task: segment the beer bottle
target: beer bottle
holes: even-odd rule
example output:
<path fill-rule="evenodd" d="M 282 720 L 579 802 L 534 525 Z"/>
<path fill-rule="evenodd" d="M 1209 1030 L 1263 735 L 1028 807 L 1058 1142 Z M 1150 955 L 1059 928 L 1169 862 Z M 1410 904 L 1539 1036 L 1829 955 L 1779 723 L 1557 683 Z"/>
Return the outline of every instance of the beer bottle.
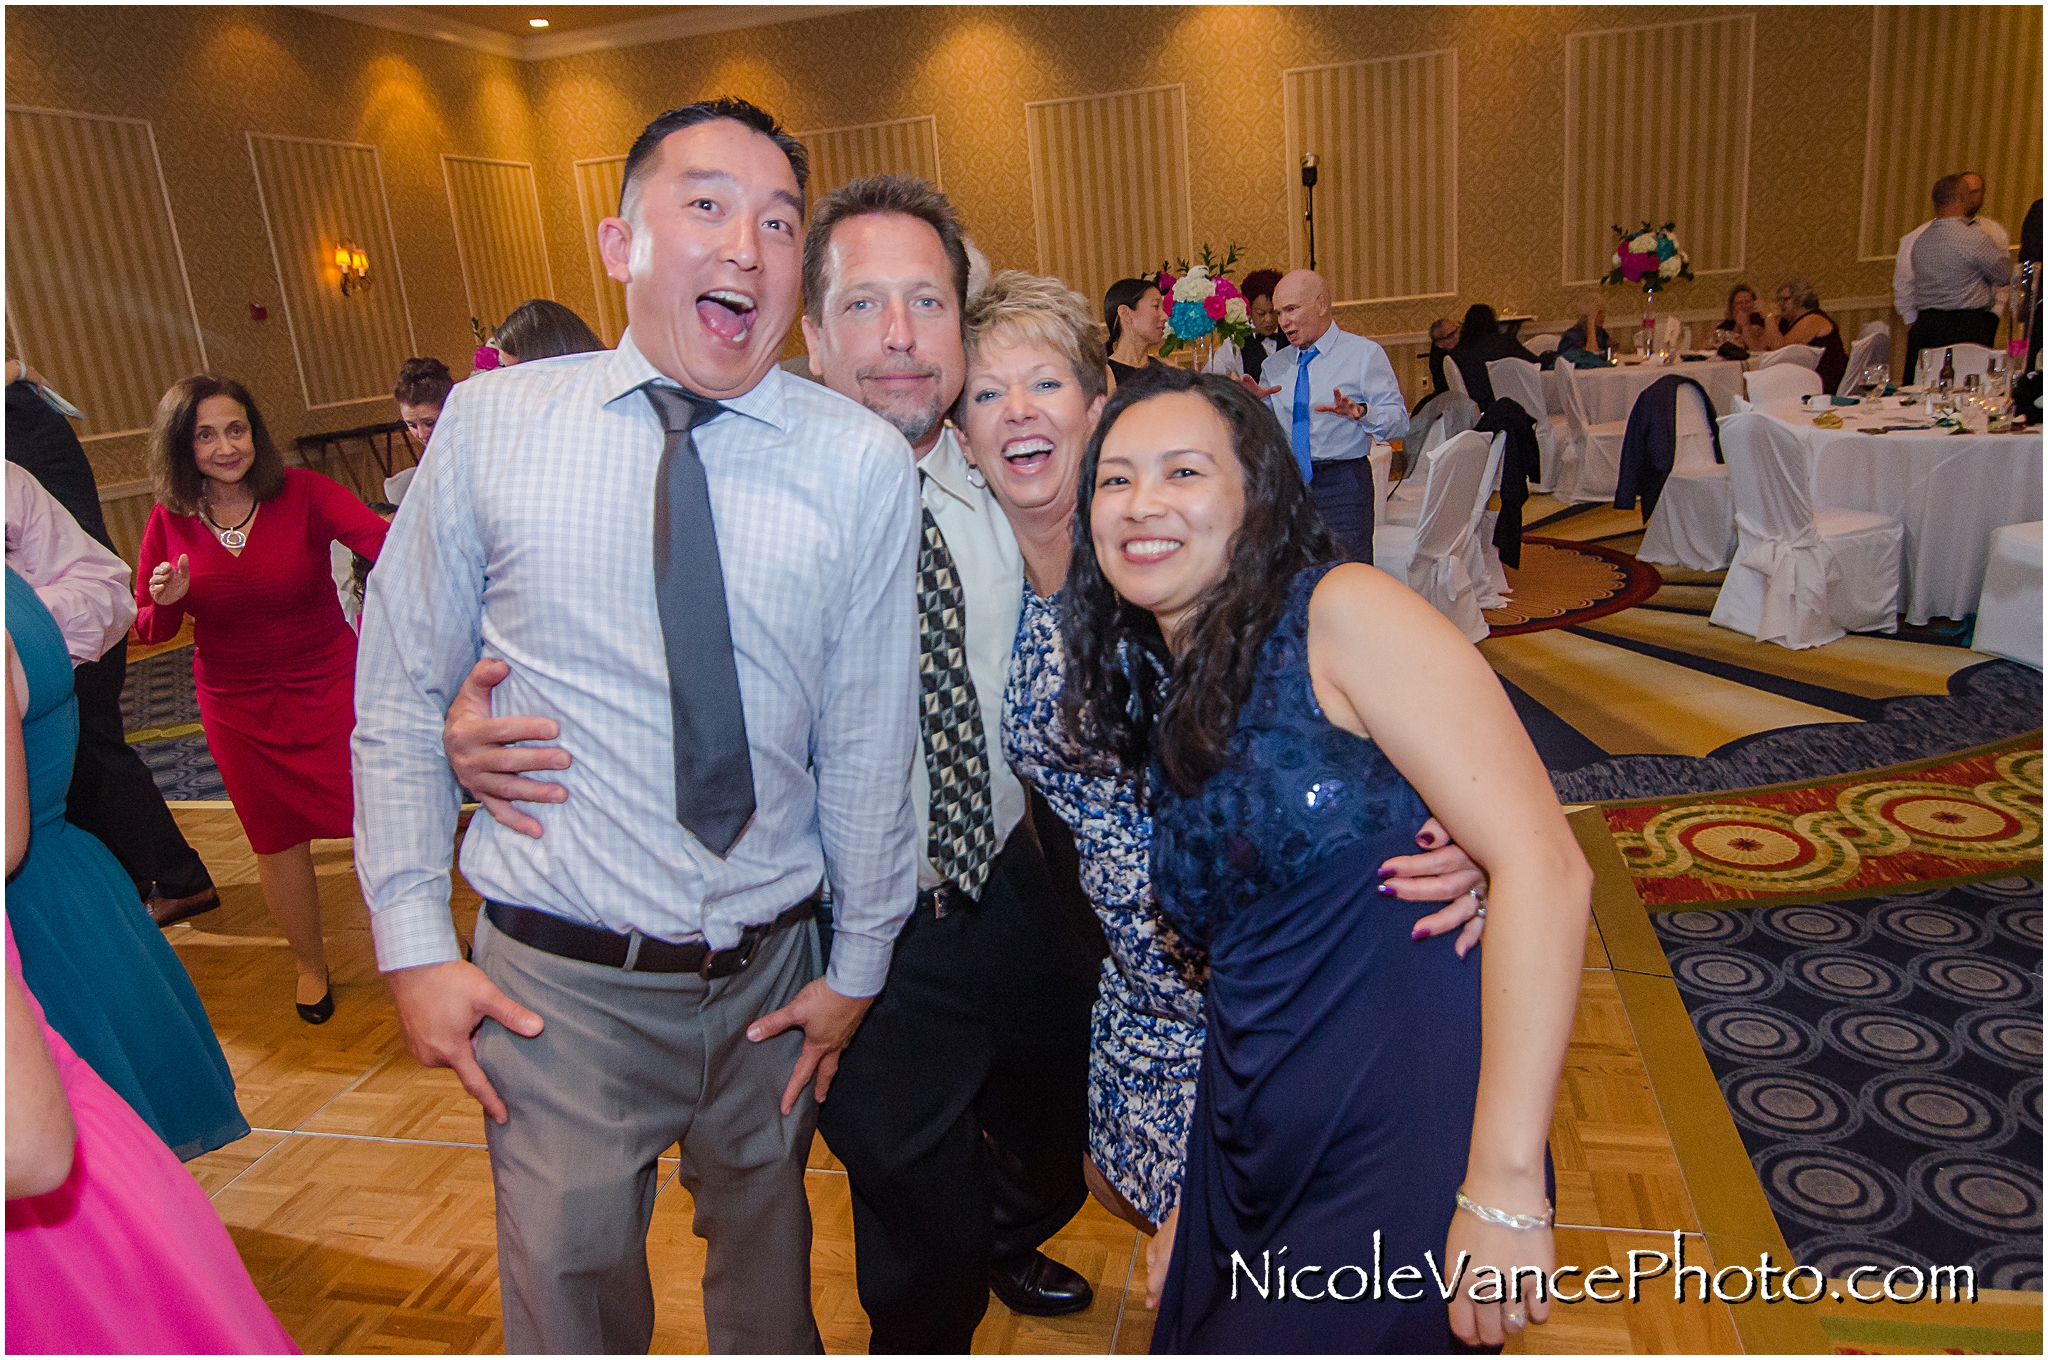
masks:
<path fill-rule="evenodd" d="M 1948 347 L 1945 351 L 1936 386 L 1937 393 L 1946 395 L 1953 389 L 1955 382 L 1955 372 L 1953 356 L 1953 347 Z"/>

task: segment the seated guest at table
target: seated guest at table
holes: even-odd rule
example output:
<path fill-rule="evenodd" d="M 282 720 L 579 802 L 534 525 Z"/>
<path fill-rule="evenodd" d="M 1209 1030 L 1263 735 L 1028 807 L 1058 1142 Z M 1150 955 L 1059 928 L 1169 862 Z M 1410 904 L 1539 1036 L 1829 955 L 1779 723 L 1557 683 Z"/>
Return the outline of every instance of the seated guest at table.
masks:
<path fill-rule="evenodd" d="M 1124 383 L 1154 361 L 1150 351 L 1164 340 L 1167 328 L 1167 315 L 1160 291 L 1150 279 L 1126 278 L 1111 285 L 1104 297 L 1103 316 L 1108 329 L 1109 351 L 1108 367 L 1116 383 Z"/>
<path fill-rule="evenodd" d="M 1739 336 L 1745 334 L 1752 323 L 1761 324 L 1761 315 L 1758 308 L 1755 290 L 1747 283 L 1738 283 L 1729 291 L 1724 318 L 1718 324 L 1717 329 Z"/>
<path fill-rule="evenodd" d="M 147 644 L 167 641 L 193 617 L 195 692 L 207 743 L 256 857 L 264 898 L 296 958 L 296 1011 L 308 1024 L 323 1024 L 334 1011 L 310 840 L 351 836 L 354 812 L 348 741 L 353 730 L 356 639 L 330 586 L 328 543 L 336 539 L 373 560 L 383 544 L 387 524 L 335 481 L 303 468 L 287 468 L 248 391 L 220 374 L 200 374 L 180 380 L 161 398 L 148 442 L 147 458 L 156 498 L 139 549 L 137 635 Z"/>
<path fill-rule="evenodd" d="M 1983 228 L 1984 218 L 1974 227 L 1967 218 L 1972 199 L 1965 186 L 1966 176 L 1948 176 L 1937 182 L 1935 193 L 1936 214 L 1912 244 L 1912 292 L 1918 315 L 1908 332 L 1905 381 L 1914 381 L 1916 360 L 1921 350 L 1967 343 L 1991 346 L 1997 331 L 1996 290 L 2008 286 L 2013 272 L 2006 242 Z"/>
<path fill-rule="evenodd" d="M 1611 347 L 1611 337 L 1604 327 L 1607 316 L 1607 307 L 1603 295 L 1594 290 L 1581 297 L 1578 321 L 1560 337 L 1558 353 L 1562 355 L 1576 350 L 1604 355 Z"/>
<path fill-rule="evenodd" d="M 1847 368 L 1847 352 L 1838 327 L 1820 307 L 1817 292 L 1809 281 L 1796 277 L 1781 284 L 1776 293 L 1776 316 L 1768 320 L 1756 313 L 1744 330 L 1744 344 L 1752 351 L 1775 350 L 1794 345 L 1814 346 L 1822 352 L 1818 372 L 1824 391 L 1836 392 Z"/>
<path fill-rule="evenodd" d="M 1488 362 L 1504 358 L 1514 358 L 1535 364 L 1539 359 L 1501 327 L 1490 305 L 1476 304 L 1469 308 L 1458 330 L 1458 339 L 1449 356 L 1457 365 L 1471 399 L 1483 409 L 1491 405 L 1494 396 L 1486 366 Z"/>
<path fill-rule="evenodd" d="M 1260 380 L 1264 362 L 1288 343 L 1280 333 L 1277 310 L 1272 302 L 1273 292 L 1282 277 L 1278 270 L 1262 269 L 1247 274 L 1240 285 L 1254 333 L 1241 353 L 1237 345 L 1227 342 L 1219 345 L 1204 371 Z"/>
<path fill-rule="evenodd" d="M 500 353 L 504 364 L 603 350 L 608 348 L 576 313 L 559 303 L 548 299 L 533 299 L 521 305 L 509 314 L 494 336 L 494 344 Z"/>

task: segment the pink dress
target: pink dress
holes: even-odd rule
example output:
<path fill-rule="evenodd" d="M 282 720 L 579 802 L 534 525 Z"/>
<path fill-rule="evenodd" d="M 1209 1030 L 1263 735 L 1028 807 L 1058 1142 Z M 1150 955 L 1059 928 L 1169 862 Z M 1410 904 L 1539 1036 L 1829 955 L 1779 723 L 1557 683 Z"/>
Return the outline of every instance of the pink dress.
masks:
<path fill-rule="evenodd" d="M 201 1187 L 136 1113 L 44 1022 L 41 1004 L 28 995 L 73 1110 L 78 1136 L 70 1177 L 56 1191 L 6 1203 L 6 1347 L 12 1353 L 295 1353 L 299 1350 L 258 1293 L 226 1230 Z M 19 962 L 11 927 L 6 934 L 6 967 L 20 984 Z"/>

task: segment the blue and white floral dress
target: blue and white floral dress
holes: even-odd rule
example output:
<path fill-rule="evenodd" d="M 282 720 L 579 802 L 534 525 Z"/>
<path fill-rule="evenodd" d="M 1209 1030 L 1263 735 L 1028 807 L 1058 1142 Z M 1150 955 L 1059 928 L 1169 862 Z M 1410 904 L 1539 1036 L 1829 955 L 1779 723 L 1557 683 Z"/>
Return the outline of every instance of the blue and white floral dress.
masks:
<path fill-rule="evenodd" d="M 1158 1224 L 1178 1201 L 1186 1137 L 1205 1035 L 1202 994 L 1175 963 L 1178 942 L 1156 913 L 1150 880 L 1151 825 L 1113 755 L 1082 749 L 1069 738 L 1059 711 L 1064 669 L 1057 595 L 1040 598 L 1027 582 L 1006 697 L 1005 755 L 1020 776 L 1035 786 L 1076 836 L 1081 882 L 1101 921 L 1110 947 L 1092 1017 L 1089 1074 L 1089 1151 L 1094 1163 L 1135 1208 Z"/>

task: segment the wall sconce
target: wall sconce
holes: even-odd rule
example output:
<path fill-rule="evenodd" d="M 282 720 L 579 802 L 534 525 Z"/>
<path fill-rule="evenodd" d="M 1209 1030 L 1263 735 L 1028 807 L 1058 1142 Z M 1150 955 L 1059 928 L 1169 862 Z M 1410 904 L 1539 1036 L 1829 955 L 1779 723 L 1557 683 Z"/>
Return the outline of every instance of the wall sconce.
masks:
<path fill-rule="evenodd" d="M 368 288 L 370 284 L 368 256 L 363 248 L 352 242 L 341 242 L 336 245 L 333 257 L 335 265 L 340 272 L 340 290 L 345 297 Z"/>

